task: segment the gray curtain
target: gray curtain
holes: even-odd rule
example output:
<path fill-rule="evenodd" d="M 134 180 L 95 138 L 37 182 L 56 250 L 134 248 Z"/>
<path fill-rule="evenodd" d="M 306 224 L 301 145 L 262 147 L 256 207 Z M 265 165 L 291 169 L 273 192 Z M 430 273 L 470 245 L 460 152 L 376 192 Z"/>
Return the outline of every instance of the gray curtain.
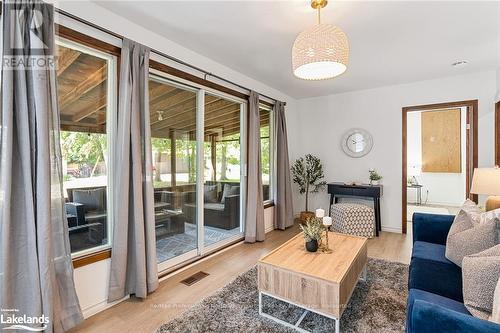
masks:
<path fill-rule="evenodd" d="M 158 278 L 155 241 L 154 199 L 152 177 L 151 136 L 150 132 L 148 87 L 149 61 L 150 50 L 144 46 L 124 38 L 121 55 L 119 98 L 119 102 L 114 162 L 116 169 L 114 180 L 114 188 L 112 193 L 114 230 L 108 300 L 113 301 L 120 299 L 129 294 L 133 294 L 137 297 L 144 298 L 158 287 Z"/>
<path fill-rule="evenodd" d="M 44 332 L 63 332 L 77 325 L 83 318 L 76 293 L 73 277 L 73 270 L 64 203 L 62 183 L 62 162 L 59 138 L 59 116 L 55 66 L 50 66 L 54 53 L 54 32 L 53 7 L 40 2 L 7 2 L 3 1 L 3 40 L 2 53 L 5 59 L 15 57 L 28 62 L 38 59 L 31 68 L 21 64 L 12 66 L 2 63 L 2 82 L 0 135 L 0 309 L 18 309 L 17 313 L 3 312 L 3 316 L 49 317 Z M 44 325 L 25 324 L 32 328 L 39 328 Z M 0 325 L 0 330 L 10 325 Z"/>
<path fill-rule="evenodd" d="M 290 171 L 288 149 L 286 121 L 284 103 L 277 101 L 274 106 L 273 110 L 275 122 L 275 143 L 276 179 L 275 202 L 275 212 L 274 225 L 275 229 L 284 229 L 293 225 L 294 222 L 292 196 Z"/>
<path fill-rule="evenodd" d="M 261 160 L 260 127 L 259 95 L 255 92 L 251 90 L 249 98 L 248 136 L 248 159 L 247 166 L 248 170 L 247 175 L 246 216 L 245 241 L 251 243 L 258 241 L 263 241 L 265 238 L 264 211 L 263 198 Z"/>

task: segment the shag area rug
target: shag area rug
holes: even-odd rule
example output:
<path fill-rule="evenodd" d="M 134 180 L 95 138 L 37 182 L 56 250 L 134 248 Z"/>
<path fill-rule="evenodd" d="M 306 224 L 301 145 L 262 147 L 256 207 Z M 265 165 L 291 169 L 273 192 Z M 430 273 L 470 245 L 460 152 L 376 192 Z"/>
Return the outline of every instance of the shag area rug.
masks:
<path fill-rule="evenodd" d="M 257 269 L 255 267 L 239 276 L 232 282 L 213 295 L 200 302 L 172 321 L 163 325 L 158 329 L 157 333 L 177 332 L 181 333 L 190 332 L 196 333 L 215 332 L 249 332 L 275 333 L 288 332 L 292 333 L 296 331 L 262 317 L 258 313 Z M 362 333 L 383 332 L 404 332 L 406 306 L 408 265 L 369 258 L 367 280 L 358 282 L 348 305 L 341 318 L 340 324 L 342 332 L 358 332 Z M 263 311 L 288 322 L 295 324 L 304 310 L 297 307 L 263 295 Z M 301 328 L 314 332 L 334 332 L 334 321 L 325 317 L 309 312 L 300 324 Z"/>

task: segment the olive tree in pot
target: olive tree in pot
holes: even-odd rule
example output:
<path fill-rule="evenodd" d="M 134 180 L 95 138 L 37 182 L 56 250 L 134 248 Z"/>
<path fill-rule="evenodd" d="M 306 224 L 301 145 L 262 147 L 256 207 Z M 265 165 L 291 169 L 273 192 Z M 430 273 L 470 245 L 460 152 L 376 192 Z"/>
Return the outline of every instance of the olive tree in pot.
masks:
<path fill-rule="evenodd" d="M 296 160 L 291 167 L 293 182 L 297 184 L 299 189 L 299 194 L 305 194 L 305 211 L 301 212 L 300 220 L 304 222 L 309 218 L 314 217 L 314 213 L 309 211 L 309 193 L 316 193 L 325 188 L 326 184 L 324 180 L 324 174 L 322 165 L 320 159 L 308 153 L 307 155 Z"/>

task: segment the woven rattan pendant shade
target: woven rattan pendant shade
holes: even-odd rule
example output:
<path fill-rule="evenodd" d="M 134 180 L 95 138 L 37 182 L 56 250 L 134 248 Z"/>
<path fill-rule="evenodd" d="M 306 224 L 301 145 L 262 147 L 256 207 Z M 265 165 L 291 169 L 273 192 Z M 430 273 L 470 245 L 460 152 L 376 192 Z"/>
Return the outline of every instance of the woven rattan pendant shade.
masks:
<path fill-rule="evenodd" d="M 335 77 L 345 72 L 348 64 L 349 49 L 348 40 L 346 34 L 336 26 L 328 24 L 318 24 L 300 33 L 297 37 L 293 45 L 292 52 L 292 62 L 294 75 L 301 79 L 312 80 L 321 80 Z"/>

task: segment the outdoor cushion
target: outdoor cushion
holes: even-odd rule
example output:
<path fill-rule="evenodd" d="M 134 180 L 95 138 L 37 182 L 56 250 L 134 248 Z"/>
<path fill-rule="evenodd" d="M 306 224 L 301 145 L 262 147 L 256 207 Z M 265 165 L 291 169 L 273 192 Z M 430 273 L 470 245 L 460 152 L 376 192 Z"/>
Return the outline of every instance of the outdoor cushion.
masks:
<path fill-rule="evenodd" d="M 106 188 L 99 188 L 97 189 L 87 189 L 89 190 L 83 189 L 73 190 L 73 202 L 79 203 L 84 205 L 85 212 L 94 211 L 106 211 Z"/>
<path fill-rule="evenodd" d="M 236 195 L 240 194 L 240 186 L 234 185 L 225 184 L 224 186 L 223 193 L 221 200 L 221 204 L 225 202 L 225 198 L 232 195 Z"/>
<path fill-rule="evenodd" d="M 224 204 L 218 203 L 205 203 L 204 206 L 205 209 L 216 210 L 224 211 L 225 207 Z"/>
<path fill-rule="evenodd" d="M 409 272 L 409 289 L 418 289 L 426 291 L 461 302 L 463 302 L 462 285 L 462 273 L 460 267 L 453 264 L 446 264 L 442 262 L 423 259 L 415 257 L 411 261 Z"/>

